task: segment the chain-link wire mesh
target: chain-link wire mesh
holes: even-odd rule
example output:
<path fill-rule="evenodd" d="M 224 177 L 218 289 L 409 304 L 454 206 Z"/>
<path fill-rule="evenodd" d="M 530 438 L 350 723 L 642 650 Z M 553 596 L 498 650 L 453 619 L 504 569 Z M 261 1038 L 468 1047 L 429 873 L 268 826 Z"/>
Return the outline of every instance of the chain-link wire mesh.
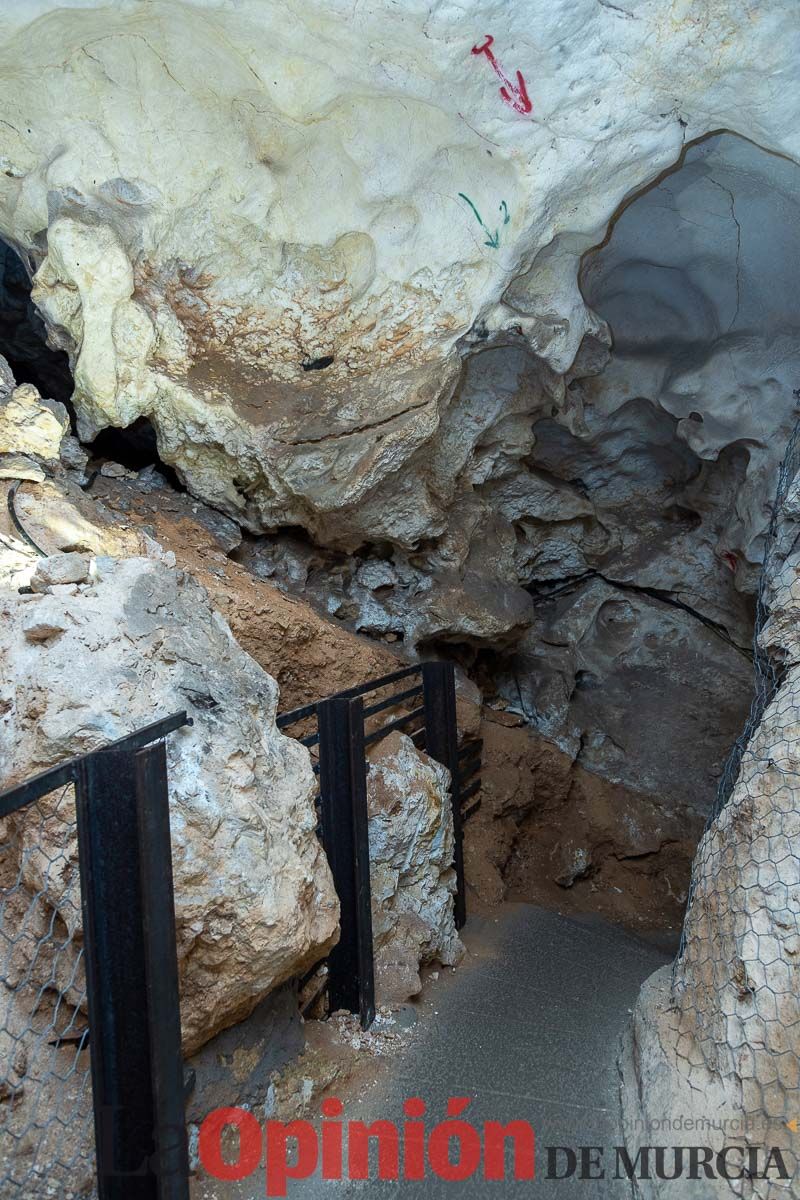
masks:
<path fill-rule="evenodd" d="M 753 649 L 754 671 L 754 694 L 748 719 L 727 760 L 718 786 L 715 802 L 707 820 L 706 829 L 710 826 L 730 797 L 740 770 L 742 760 L 769 701 L 773 698 L 782 678 L 781 664 L 763 642 L 761 635 L 769 616 L 771 591 L 778 571 L 792 552 L 797 532 L 791 508 L 787 511 L 787 503 L 800 466 L 800 423 L 790 437 L 780 468 L 776 493 L 767 534 L 757 596 Z"/>
<path fill-rule="evenodd" d="M 780 471 L 759 584 L 754 645 L 755 691 L 748 721 L 730 756 L 695 861 L 680 951 L 673 970 L 671 1001 L 660 1037 L 676 1073 L 675 1090 L 713 1109 L 716 1118 L 740 1119 L 745 1144 L 783 1146 L 790 1175 L 797 1169 L 791 1140 L 800 1122 L 800 475 L 800 425 L 790 438 Z M 797 1195 L 796 1178 L 783 1181 L 775 1171 L 766 1179 L 749 1178 L 747 1173 L 731 1190 L 746 1196 Z"/>
<path fill-rule="evenodd" d="M 56 1197 L 66 1200 L 91 1190 L 94 1176 L 92 1102 L 81 928 L 80 887 L 74 795 L 71 785 L 40 798 L 0 822 L 0 1196 L 5 1200 Z"/>

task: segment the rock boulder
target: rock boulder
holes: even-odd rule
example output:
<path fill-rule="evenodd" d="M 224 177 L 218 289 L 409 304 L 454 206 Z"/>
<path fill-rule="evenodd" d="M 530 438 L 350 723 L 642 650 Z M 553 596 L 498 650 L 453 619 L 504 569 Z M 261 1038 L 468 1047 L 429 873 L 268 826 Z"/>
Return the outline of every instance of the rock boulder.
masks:
<path fill-rule="evenodd" d="M 185 573 L 148 559 L 97 560 L 90 582 L 40 596 L 3 592 L 0 649 L 4 663 L 0 728 L 0 786 L 8 786 L 71 755 L 98 747 L 161 716 L 186 708 L 195 724 L 168 737 L 168 748 L 174 878 L 184 1047 L 189 1052 L 248 1013 L 271 989 L 322 956 L 337 937 L 338 905 L 326 860 L 315 833 L 314 779 L 306 749 L 276 731 L 277 684 L 235 642 L 226 623 L 212 609 L 205 591 Z M 62 861 L 64 868 L 48 877 L 48 900 L 70 936 L 69 952 L 77 955 L 81 942 L 74 826 L 48 813 L 59 797 L 43 800 L 26 826 L 26 809 L 6 822 L 23 888 L 30 897 L 41 889 L 47 862 Z M 77 983 L 66 989 L 73 998 L 80 990 Z"/>
<path fill-rule="evenodd" d="M 373 926 L 377 998 L 381 1002 L 404 1000 L 421 990 L 419 967 L 434 960 L 453 966 L 464 951 L 454 925 L 453 904 L 455 873 L 452 866 L 454 842 L 448 771 L 436 761 L 418 751 L 409 737 L 396 732 L 381 741 L 371 755 L 367 780 Z"/>

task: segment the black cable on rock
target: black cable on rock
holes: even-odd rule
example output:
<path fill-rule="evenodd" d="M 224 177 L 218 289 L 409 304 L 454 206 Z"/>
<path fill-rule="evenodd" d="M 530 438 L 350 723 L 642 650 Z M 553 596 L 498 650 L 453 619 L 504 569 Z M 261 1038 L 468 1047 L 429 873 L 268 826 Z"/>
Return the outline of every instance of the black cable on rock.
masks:
<path fill-rule="evenodd" d="M 10 516 L 14 526 L 26 543 L 41 557 L 48 557 L 48 553 L 39 546 L 26 530 L 23 525 L 16 510 L 14 501 L 17 492 L 24 480 L 16 480 L 9 489 L 7 497 L 7 505 Z"/>

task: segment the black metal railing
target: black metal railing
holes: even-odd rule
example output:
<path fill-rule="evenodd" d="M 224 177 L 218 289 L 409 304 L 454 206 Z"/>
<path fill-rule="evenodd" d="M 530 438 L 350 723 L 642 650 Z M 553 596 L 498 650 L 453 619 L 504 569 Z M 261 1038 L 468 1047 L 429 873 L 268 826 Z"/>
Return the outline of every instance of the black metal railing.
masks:
<path fill-rule="evenodd" d="M 0 819 L 6 820 L 0 893 L 0 979 L 18 1008 L 29 999 L 36 1054 L 51 1057 L 19 1078 L 12 1062 L 0 1065 L 0 1195 L 22 1197 L 53 1188 L 52 1151 L 68 1134 L 75 1140 L 78 1106 L 94 1129 L 94 1161 L 56 1156 L 70 1183 L 84 1168 L 95 1176 L 98 1200 L 188 1200 L 188 1165 L 165 736 L 191 722 L 183 711 L 40 773 L 0 794 Z M 481 741 L 458 745 L 454 670 L 450 663 L 428 662 L 399 670 L 278 716 L 278 727 L 293 730 L 311 752 L 319 779 L 319 828 L 341 904 L 341 940 L 327 959 L 329 1008 L 357 1012 L 366 1028 L 375 1014 L 367 803 L 367 748 L 397 729 L 449 769 L 455 840 L 454 863 L 458 882 L 453 911 L 459 929 L 466 920 L 462 843 L 463 823 L 478 806 L 464 807 L 479 788 Z M 13 1123 L 22 1091 L 51 1086 L 51 1092 L 35 1095 L 34 1115 L 20 1131 Z M 0 1034 L 12 1047 L 24 1039 L 7 1009 L 0 1008 Z M 31 894 L 27 861 L 35 854 L 37 889 Z M 32 968 L 46 962 L 44 984 Z M 47 1016 L 41 1014 L 44 995 L 51 994 Z M 72 1055 L 66 1071 L 57 1056 Z M 20 956 L 29 960 L 20 975 Z"/>
<path fill-rule="evenodd" d="M 458 753 L 460 788 L 460 796 L 462 808 L 462 825 L 482 807 L 480 797 L 468 807 L 464 807 L 467 801 L 479 793 L 481 786 L 481 773 L 483 742 L 482 738 L 467 739 L 460 747 Z"/>
<path fill-rule="evenodd" d="M 465 811 L 462 805 L 480 789 L 481 740 L 470 741 L 459 749 L 454 669 L 451 663 L 425 662 L 393 672 L 279 715 L 276 723 L 284 732 L 296 727 L 296 739 L 311 750 L 321 787 L 316 798 L 320 820 L 318 829 L 329 861 L 341 908 L 340 941 L 328 956 L 326 982 L 329 1010 L 345 1009 L 359 1014 L 364 1028 L 374 1019 L 375 1005 L 366 779 L 368 767 L 366 749 L 397 729 L 409 735 L 413 743 L 448 768 L 454 831 L 454 866 L 456 874 L 454 917 L 457 929 L 465 925 L 466 913 L 463 855 L 463 823 L 479 808 L 480 800 Z M 408 709 L 388 721 L 381 718 L 403 708 Z M 316 963 L 301 984 L 320 969 Z M 377 697 L 365 704 L 365 697 Z"/>
<path fill-rule="evenodd" d="M 0 967 L 7 990 L 21 992 L 37 958 L 70 967 L 60 973 L 53 964 L 30 1012 L 32 1042 L 40 1056 L 48 1046 L 53 1062 L 42 1063 L 0 1109 L 0 1135 L 6 1148 L 0 1168 L 0 1194 L 6 1197 L 40 1194 L 52 1189 L 53 1122 L 73 1120 L 74 1113 L 58 1113 L 37 1098 L 21 1139 L 14 1123 L 15 1097 L 24 1104 L 23 1087 L 45 1087 L 84 1075 L 91 1081 L 96 1184 L 99 1200 L 189 1200 L 188 1170 L 165 736 L 192 721 L 181 711 L 110 744 L 44 771 L 0 795 L 0 817 L 10 818 L 9 855 L 16 836 L 21 848 L 34 831 L 38 836 L 37 853 L 45 856 L 50 822 L 59 821 L 59 836 L 77 837 L 77 868 L 62 849 L 55 852 L 38 878 L 43 879 L 23 916 L 5 906 L 25 894 L 25 851 L 20 858 L 17 879 L 0 891 L 0 947 L 5 942 L 8 965 Z M 78 870 L 82 939 L 67 931 L 54 943 L 55 910 L 37 943 L 28 943 L 33 958 L 20 978 L 12 957 L 33 911 L 52 907 L 65 874 Z M 71 1012 L 65 1033 L 51 1015 L 53 1040 L 41 1036 L 41 1002 L 47 991 L 53 994 L 50 1013 Z M 67 1075 L 61 1072 L 54 1056 L 72 1043 L 74 1060 Z M 77 1033 L 78 1013 L 86 1009 L 88 1020 Z M 52 1092 L 50 1101 L 70 1099 Z M 89 1067 L 79 1060 L 88 1049 Z M 74 813 L 69 799 L 74 787 Z"/>

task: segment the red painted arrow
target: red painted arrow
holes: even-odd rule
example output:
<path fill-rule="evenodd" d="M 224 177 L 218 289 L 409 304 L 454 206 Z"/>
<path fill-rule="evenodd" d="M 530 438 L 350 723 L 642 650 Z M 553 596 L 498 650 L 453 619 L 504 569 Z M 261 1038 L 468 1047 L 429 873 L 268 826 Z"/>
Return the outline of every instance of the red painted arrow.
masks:
<path fill-rule="evenodd" d="M 516 72 L 517 83 L 515 86 L 508 78 L 491 49 L 494 39 L 492 35 L 486 35 L 486 41 L 481 45 L 472 46 L 472 55 L 485 54 L 491 66 L 503 85 L 500 89 L 501 98 L 522 116 L 532 112 L 532 103 L 529 98 L 524 77 L 520 71 Z"/>

